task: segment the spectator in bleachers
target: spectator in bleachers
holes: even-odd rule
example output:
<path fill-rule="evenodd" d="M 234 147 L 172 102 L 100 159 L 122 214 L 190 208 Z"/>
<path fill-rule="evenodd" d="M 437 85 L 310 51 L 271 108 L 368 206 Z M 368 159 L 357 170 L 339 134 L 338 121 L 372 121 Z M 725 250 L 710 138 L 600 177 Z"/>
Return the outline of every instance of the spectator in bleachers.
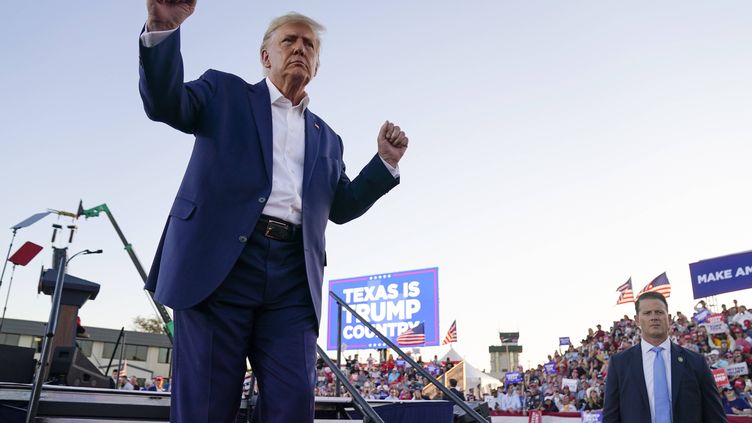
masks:
<path fill-rule="evenodd" d="M 588 411 L 592 411 L 601 410 L 603 407 L 603 400 L 601 394 L 599 390 L 595 388 L 588 388 L 585 402 L 582 410 Z"/>
<path fill-rule="evenodd" d="M 752 408 L 747 400 L 742 397 L 737 396 L 735 389 L 729 386 L 723 388 L 723 397 L 722 399 L 724 410 L 726 414 L 741 415 L 752 415 Z"/>
<path fill-rule="evenodd" d="M 518 387 L 515 385 L 513 386 L 509 386 L 505 395 L 502 396 L 501 400 L 500 409 L 503 411 L 507 411 L 511 412 L 518 411 L 522 408 L 522 404 Z"/>
<path fill-rule="evenodd" d="M 398 389 L 395 387 L 393 387 L 389 389 L 389 395 L 384 400 L 395 401 L 399 400 L 400 393 Z"/>

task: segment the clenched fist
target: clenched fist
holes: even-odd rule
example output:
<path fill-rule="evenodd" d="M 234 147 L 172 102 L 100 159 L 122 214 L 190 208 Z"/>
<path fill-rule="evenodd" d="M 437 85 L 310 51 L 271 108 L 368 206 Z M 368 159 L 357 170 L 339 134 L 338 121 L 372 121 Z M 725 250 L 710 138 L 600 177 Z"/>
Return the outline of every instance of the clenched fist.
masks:
<path fill-rule="evenodd" d="M 408 145 L 408 138 L 402 130 L 392 122 L 386 121 L 381 127 L 377 138 L 378 152 L 379 156 L 392 166 L 396 167 L 406 150 Z"/>
<path fill-rule="evenodd" d="M 194 11 L 197 0 L 147 0 L 147 9 L 148 13 L 147 26 L 147 31 L 159 31 L 177 29 Z"/>

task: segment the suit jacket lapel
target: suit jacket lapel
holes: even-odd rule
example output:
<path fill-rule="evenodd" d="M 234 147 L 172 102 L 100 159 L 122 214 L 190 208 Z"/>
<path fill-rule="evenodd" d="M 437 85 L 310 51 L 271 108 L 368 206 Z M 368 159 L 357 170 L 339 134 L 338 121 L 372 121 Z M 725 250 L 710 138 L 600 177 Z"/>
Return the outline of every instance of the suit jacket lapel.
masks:
<path fill-rule="evenodd" d="M 316 118 L 307 108 L 305 111 L 305 145 L 304 168 L 304 173 L 302 191 L 302 197 L 305 198 L 307 190 L 307 187 L 310 182 L 313 169 L 315 167 L 320 144 L 321 130 L 320 124 L 316 122 Z"/>
<path fill-rule="evenodd" d="M 249 87 L 249 100 L 258 131 L 259 141 L 263 157 L 263 162 L 266 170 L 269 186 L 271 186 L 272 180 L 273 139 L 271 107 L 270 97 L 268 88 L 265 79 L 260 82 Z"/>
<path fill-rule="evenodd" d="M 686 358 L 683 353 L 683 349 L 671 342 L 671 388 L 672 406 L 677 404 L 679 389 L 682 378 L 681 377 L 683 371 L 684 373 Z"/>
<path fill-rule="evenodd" d="M 648 395 L 645 380 L 643 367 L 642 350 L 641 345 L 637 343 L 632 349 L 631 371 L 633 380 L 635 381 L 640 396 L 642 400 L 642 404 L 645 404 L 647 408 L 648 416 L 650 416 L 650 411 Z"/>

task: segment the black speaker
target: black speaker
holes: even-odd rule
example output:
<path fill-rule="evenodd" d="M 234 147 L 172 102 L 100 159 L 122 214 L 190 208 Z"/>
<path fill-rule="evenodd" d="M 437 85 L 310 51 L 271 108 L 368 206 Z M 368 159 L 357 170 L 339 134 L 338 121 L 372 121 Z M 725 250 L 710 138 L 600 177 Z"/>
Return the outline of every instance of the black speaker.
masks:
<path fill-rule="evenodd" d="M 0 382 L 32 383 L 35 370 L 36 362 L 34 355 L 36 351 L 34 348 L 30 348 L 6 345 L 0 345 L 0 357 L 3 357 L 0 361 Z"/>
<path fill-rule="evenodd" d="M 472 401 L 470 402 L 466 402 L 467 405 L 481 416 L 487 420 L 489 420 L 490 414 L 488 403 L 484 402 Z M 455 421 L 461 423 L 470 423 L 475 422 L 475 419 L 468 415 L 459 407 L 455 404 L 454 409 Z"/>
<path fill-rule="evenodd" d="M 55 349 L 50 366 L 50 377 L 54 377 L 66 385 L 71 386 L 106 388 L 110 388 L 110 378 L 102 374 L 98 368 L 76 347 L 59 347 Z"/>

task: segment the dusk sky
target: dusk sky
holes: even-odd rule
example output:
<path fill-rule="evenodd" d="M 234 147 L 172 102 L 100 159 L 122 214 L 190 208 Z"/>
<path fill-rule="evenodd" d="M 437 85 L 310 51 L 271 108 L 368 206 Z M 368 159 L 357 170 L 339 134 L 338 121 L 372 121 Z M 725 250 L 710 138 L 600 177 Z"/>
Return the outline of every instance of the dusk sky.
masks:
<path fill-rule="evenodd" d="M 665 270 L 671 283 L 670 311 L 693 312 L 689 262 L 752 249 L 750 162 L 752 155 L 752 3 L 748 1 L 490 1 L 344 2 L 199 0 L 195 13 L 181 28 L 186 79 L 194 79 L 210 68 L 234 73 L 255 84 L 263 77 L 257 49 L 270 19 L 293 10 L 306 14 L 325 25 L 319 75 L 309 84 L 310 108 L 343 137 L 348 174 L 353 178 L 376 151 L 377 129 L 387 118 L 403 126 L 411 144 L 400 166 L 402 183 L 357 221 L 328 227 L 326 280 L 438 266 L 440 337 L 456 318 L 459 342 L 453 347 L 478 368 L 490 370 L 488 346 L 499 344 L 498 331 L 520 331 L 524 365 L 538 365 L 557 348 L 560 335 L 580 341 L 588 329 L 635 313 L 632 305 L 615 306 L 617 287 L 631 276 L 637 291 Z M 80 198 L 87 209 L 106 202 L 147 270 L 190 154 L 193 137 L 147 119 L 138 92 L 138 36 L 146 18 L 145 2 L 33 2 L 13 0 L 5 3 L 7 18 L 0 28 L 3 90 L 1 112 L 0 187 L 0 227 L 8 228 L 35 213 L 49 208 L 75 211 Z M 105 216 L 81 221 L 70 250 L 103 249 L 103 255 L 78 257 L 70 264 L 70 273 L 102 284 L 99 296 L 85 305 L 80 314 L 85 325 L 130 329 L 135 315 L 154 315 L 136 271 Z M 50 298 L 35 292 L 40 266 L 51 266 L 50 239 L 53 216 L 19 232 L 13 251 L 28 240 L 46 247 L 28 267 L 16 269 L 6 317 L 44 321 L 49 316 Z M 718 296 L 718 303 L 752 303 L 749 291 Z M 0 250 L 5 255 L 12 231 L 1 229 Z M 10 266 L 0 288 L 0 301 L 6 301 Z M 424 355 L 442 354 L 447 348 L 424 349 Z M 327 322 L 323 320 L 320 344 L 325 346 Z"/>

